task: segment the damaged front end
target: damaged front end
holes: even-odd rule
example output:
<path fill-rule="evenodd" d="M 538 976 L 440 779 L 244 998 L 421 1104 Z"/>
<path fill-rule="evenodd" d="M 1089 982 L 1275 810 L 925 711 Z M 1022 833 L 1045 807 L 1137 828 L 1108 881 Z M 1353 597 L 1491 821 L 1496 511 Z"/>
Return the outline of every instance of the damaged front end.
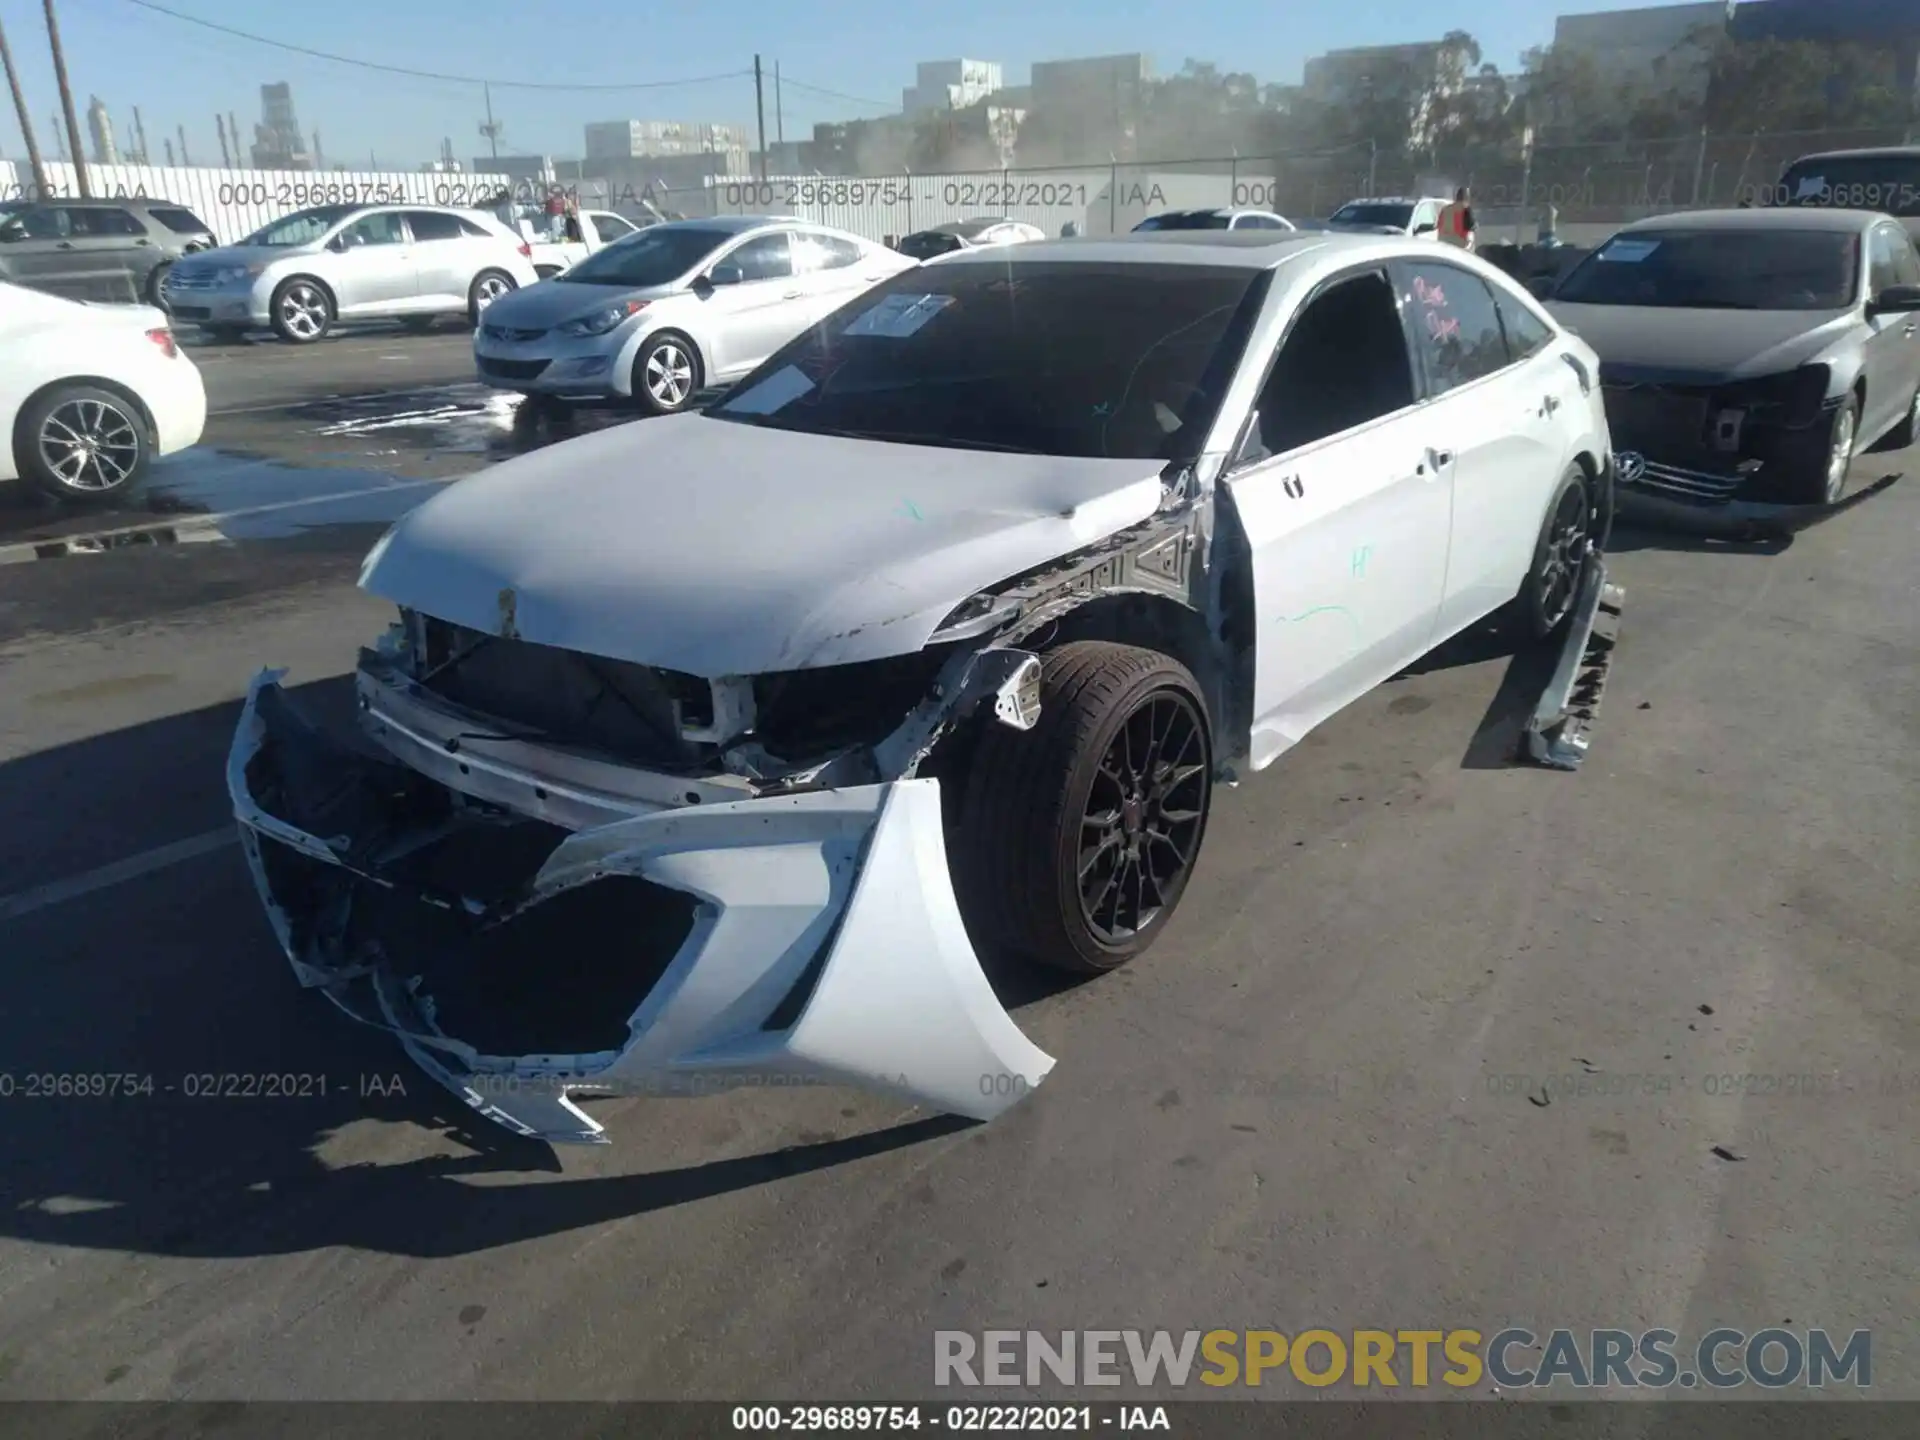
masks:
<path fill-rule="evenodd" d="M 1818 475 L 1826 464 L 1828 433 L 1840 398 L 1830 394 L 1831 372 L 1826 365 L 1817 364 L 1758 379 L 1681 383 L 1650 377 L 1632 367 L 1603 365 L 1601 375 L 1623 503 L 1642 516 L 1713 528 L 1807 517 L 1828 507 L 1805 502 L 1809 474 Z"/>
<path fill-rule="evenodd" d="M 467 631 L 403 611 L 403 622 L 356 672 L 360 735 L 329 735 L 302 716 L 271 671 L 253 681 L 229 757 L 228 784 L 246 855 L 272 925 L 299 978 L 358 1020 L 394 1032 L 413 1060 L 483 1114 L 517 1132 L 555 1142 L 607 1143 L 573 1096 L 633 1094 L 690 1096 L 755 1085 L 849 1084 L 973 1119 L 992 1119 L 1039 1085 L 1053 1065 L 999 1005 L 968 938 L 948 873 L 939 780 L 918 769 L 950 727 L 985 705 L 998 722 L 1029 729 L 1037 717 L 1038 657 L 1021 650 L 948 646 L 848 675 L 702 681 Z M 908 697 L 881 731 L 835 724 L 834 693 L 859 678 L 868 688 L 841 708 L 872 717 L 876 690 Z"/>

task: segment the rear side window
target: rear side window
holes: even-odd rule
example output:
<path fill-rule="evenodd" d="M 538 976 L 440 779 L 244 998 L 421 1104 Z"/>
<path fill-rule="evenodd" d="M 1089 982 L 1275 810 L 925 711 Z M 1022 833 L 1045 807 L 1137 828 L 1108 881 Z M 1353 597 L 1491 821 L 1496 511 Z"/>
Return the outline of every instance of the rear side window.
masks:
<path fill-rule="evenodd" d="M 464 217 L 460 217 L 458 222 L 462 236 L 473 238 L 498 239 L 500 237 L 480 224 Z"/>
<path fill-rule="evenodd" d="M 72 212 L 74 234 L 98 238 L 146 235 L 145 228 L 127 211 L 116 209 L 77 207 Z"/>
<path fill-rule="evenodd" d="M 1498 371 L 1509 363 L 1506 342 L 1492 293 L 1480 278 L 1451 265 L 1423 263 L 1406 266 L 1407 291 L 1403 296 L 1405 311 L 1416 332 L 1415 342 L 1422 355 L 1433 395 L 1441 395 Z"/>
<path fill-rule="evenodd" d="M 1529 358 L 1548 346 L 1554 333 L 1517 299 L 1496 290 L 1495 299 L 1505 336 L 1509 357 L 1516 362 Z"/>
<path fill-rule="evenodd" d="M 210 234 L 210 227 L 191 211 L 180 207 L 151 207 L 147 212 L 156 222 L 172 232 L 182 234 Z"/>
<path fill-rule="evenodd" d="M 410 211 L 405 214 L 415 242 L 426 242 L 462 239 L 465 233 L 462 227 L 460 217 L 445 213 L 426 211 Z"/>

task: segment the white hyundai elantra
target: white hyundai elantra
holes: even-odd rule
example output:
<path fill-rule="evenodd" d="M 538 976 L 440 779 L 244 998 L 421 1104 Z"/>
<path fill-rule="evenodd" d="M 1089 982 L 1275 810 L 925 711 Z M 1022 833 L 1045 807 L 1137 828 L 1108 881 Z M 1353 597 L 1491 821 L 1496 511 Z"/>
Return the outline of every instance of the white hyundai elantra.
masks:
<path fill-rule="evenodd" d="M 867 287 L 914 266 L 916 261 L 850 233 L 782 217 L 722 217 L 657 224 L 593 254 L 561 275 L 496 299 L 474 335 L 478 378 L 500 388 L 559 399 L 628 399 L 655 415 L 684 410 L 700 391 L 738 378 Z"/>

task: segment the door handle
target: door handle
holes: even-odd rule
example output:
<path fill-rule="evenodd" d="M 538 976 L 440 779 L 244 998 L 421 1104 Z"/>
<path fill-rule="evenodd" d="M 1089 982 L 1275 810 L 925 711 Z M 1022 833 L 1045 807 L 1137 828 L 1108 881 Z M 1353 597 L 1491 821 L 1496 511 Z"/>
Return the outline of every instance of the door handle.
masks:
<path fill-rule="evenodd" d="M 1920 326 L 1913 323 L 1907 323 L 1903 328 L 1902 334 L 1906 338 L 1913 338 L 1920 330 Z"/>
<path fill-rule="evenodd" d="M 1545 410 L 1548 415 L 1555 413 L 1559 407 L 1561 403 L 1557 396 L 1547 395 L 1544 401 Z"/>
<path fill-rule="evenodd" d="M 1434 450 L 1430 449 L 1427 453 L 1428 462 L 1436 473 L 1445 470 L 1453 464 L 1455 456 L 1451 450 Z"/>
<path fill-rule="evenodd" d="M 63 241 L 59 241 L 55 247 L 64 250 L 70 250 L 74 248 L 71 242 Z"/>
<path fill-rule="evenodd" d="M 801 298 L 804 292 L 799 290 L 784 292 L 782 299 L 791 300 Z"/>

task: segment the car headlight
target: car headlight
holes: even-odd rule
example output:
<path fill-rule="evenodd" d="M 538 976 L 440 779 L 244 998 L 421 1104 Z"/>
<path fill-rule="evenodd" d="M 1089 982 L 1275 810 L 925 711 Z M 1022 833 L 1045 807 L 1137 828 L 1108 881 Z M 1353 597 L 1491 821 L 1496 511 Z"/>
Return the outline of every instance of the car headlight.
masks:
<path fill-rule="evenodd" d="M 647 307 L 647 301 L 625 301 L 564 323 L 557 327 L 562 334 L 578 337 L 588 337 L 606 334 Z"/>
<path fill-rule="evenodd" d="M 220 267 L 213 273 L 216 283 L 224 284 L 233 283 L 256 278 L 263 273 L 265 266 L 258 264 L 249 265 L 229 265 Z"/>

